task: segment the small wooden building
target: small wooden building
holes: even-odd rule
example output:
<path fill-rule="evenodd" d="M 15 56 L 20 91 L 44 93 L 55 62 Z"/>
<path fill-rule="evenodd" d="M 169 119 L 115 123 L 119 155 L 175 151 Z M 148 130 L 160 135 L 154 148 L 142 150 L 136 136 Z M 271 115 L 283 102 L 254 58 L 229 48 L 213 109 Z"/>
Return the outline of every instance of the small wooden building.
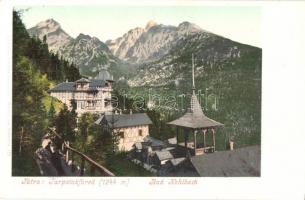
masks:
<path fill-rule="evenodd" d="M 146 113 L 133 113 L 135 114 L 129 113 L 131 114 L 110 114 L 102 115 L 95 123 L 102 126 L 107 129 L 111 129 L 119 135 L 119 142 L 118 146 L 119 150 L 126 151 L 127 151 L 131 150 L 136 143 L 143 142 L 145 137 L 149 136 L 149 125 L 153 123 L 152 122 Z"/>
<path fill-rule="evenodd" d="M 200 155 L 206 152 L 215 152 L 215 140 L 216 128 L 223 126 L 223 124 L 209 118 L 203 113 L 201 106 L 199 102 L 195 93 L 194 69 L 194 61 L 192 67 L 192 79 L 193 83 L 192 94 L 191 98 L 190 107 L 184 115 L 179 118 L 168 123 L 170 125 L 176 126 L 176 136 L 178 142 L 178 130 L 179 128 L 184 130 L 184 145 L 186 149 L 193 149 L 195 155 Z M 204 141 L 202 146 L 198 149 L 197 140 L 197 134 L 199 131 L 203 133 L 204 137 Z M 211 132 L 213 136 L 213 146 L 206 146 L 206 134 L 209 134 Z M 193 134 L 194 141 L 189 144 L 188 138 L 189 140 L 189 134 Z"/>
<path fill-rule="evenodd" d="M 169 161 L 174 158 L 172 154 L 167 150 L 164 149 L 164 150 L 154 152 L 156 153 L 157 160 L 158 158 L 159 165 L 163 165 L 168 161 Z"/>

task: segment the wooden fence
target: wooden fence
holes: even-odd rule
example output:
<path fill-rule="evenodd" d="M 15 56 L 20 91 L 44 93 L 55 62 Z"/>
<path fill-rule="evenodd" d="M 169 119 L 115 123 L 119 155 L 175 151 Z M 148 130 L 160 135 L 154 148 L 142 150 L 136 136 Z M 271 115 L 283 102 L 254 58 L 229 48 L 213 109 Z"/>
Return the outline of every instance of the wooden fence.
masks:
<path fill-rule="evenodd" d="M 90 165 L 91 166 L 90 171 L 90 175 L 95 175 L 95 171 L 97 170 L 102 176 L 115 176 L 114 174 L 104 167 L 96 162 L 92 159 L 86 155 L 75 149 L 71 147 L 70 147 L 68 142 L 65 142 L 64 144 L 64 148 L 66 148 L 66 161 L 70 160 L 69 159 L 69 151 L 71 151 L 71 154 L 76 154 L 81 157 L 80 175 L 83 176 L 84 174 L 84 170 L 85 162 L 88 162 Z M 73 163 L 73 158 L 72 160 L 72 165 Z M 75 156 L 71 156 L 72 158 Z"/>
<path fill-rule="evenodd" d="M 81 160 L 80 171 L 80 176 L 83 176 L 84 174 L 85 166 L 85 162 L 89 163 L 90 167 L 90 175 L 93 176 L 94 176 L 96 171 L 103 176 L 115 176 L 114 174 L 104 167 L 98 163 L 88 156 L 79 151 L 78 150 L 71 147 L 68 141 L 63 141 L 63 138 L 53 129 L 48 129 L 51 130 L 51 134 L 52 133 L 61 140 L 62 144 L 62 149 L 65 154 L 65 159 L 68 164 L 69 160 L 69 154 L 71 154 L 71 161 L 72 161 L 71 165 L 71 169 L 72 173 L 75 171 L 74 162 L 74 156 L 75 154 L 79 156 L 80 156 Z"/>

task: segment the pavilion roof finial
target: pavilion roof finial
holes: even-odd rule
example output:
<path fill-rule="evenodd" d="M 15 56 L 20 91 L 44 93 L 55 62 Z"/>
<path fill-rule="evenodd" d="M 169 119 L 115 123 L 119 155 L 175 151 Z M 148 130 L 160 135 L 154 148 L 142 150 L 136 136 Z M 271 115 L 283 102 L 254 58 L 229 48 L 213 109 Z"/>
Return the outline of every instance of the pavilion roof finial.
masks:
<path fill-rule="evenodd" d="M 192 90 L 195 91 L 195 84 L 194 71 L 194 56 L 192 53 Z"/>

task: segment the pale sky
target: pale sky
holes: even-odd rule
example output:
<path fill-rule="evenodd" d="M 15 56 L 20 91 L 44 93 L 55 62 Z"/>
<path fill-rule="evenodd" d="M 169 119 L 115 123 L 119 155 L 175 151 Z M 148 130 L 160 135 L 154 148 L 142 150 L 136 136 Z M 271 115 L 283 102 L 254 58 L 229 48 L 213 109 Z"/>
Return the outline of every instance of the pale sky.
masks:
<path fill-rule="evenodd" d="M 31 8 L 23 14 L 22 19 L 28 29 L 39 22 L 47 19 L 52 18 L 60 23 L 62 28 L 71 36 L 75 38 L 80 33 L 82 33 L 97 37 L 104 42 L 109 39 L 114 39 L 121 36 L 129 30 L 136 27 L 144 27 L 149 20 L 154 20 L 160 24 L 177 26 L 180 22 L 187 21 L 197 24 L 203 29 L 239 42 L 259 47 L 261 47 L 261 7 L 253 7 L 237 6 L 233 7 L 225 6 L 30 6 L 16 6 L 15 10 Z"/>

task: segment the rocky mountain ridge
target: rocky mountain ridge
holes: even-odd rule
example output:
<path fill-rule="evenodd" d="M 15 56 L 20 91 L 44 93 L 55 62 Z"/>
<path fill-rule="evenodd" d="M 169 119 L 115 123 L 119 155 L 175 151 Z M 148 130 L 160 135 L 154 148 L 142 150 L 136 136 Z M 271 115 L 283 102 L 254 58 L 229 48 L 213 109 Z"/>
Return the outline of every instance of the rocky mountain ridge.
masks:
<path fill-rule="evenodd" d="M 165 55 L 176 45 L 176 41 L 188 36 L 197 32 L 202 32 L 209 33 L 201 29 L 199 26 L 198 26 L 189 22 L 183 22 L 177 26 L 158 24 L 153 21 L 149 21 L 145 28 L 139 28 L 132 29 L 121 37 L 114 40 L 108 40 L 106 43 L 113 54 L 123 60 L 132 63 L 141 63 L 145 62 L 154 61 L 160 58 Z"/>
<path fill-rule="evenodd" d="M 107 45 L 101 41 L 96 37 L 92 37 L 88 35 L 81 33 L 75 38 L 73 38 L 66 33 L 61 27 L 59 23 L 53 19 L 47 19 L 47 20 L 40 22 L 35 26 L 27 30 L 31 37 L 38 37 L 41 41 L 45 37 L 50 51 L 57 53 L 65 59 L 75 64 L 79 69 L 82 74 L 88 76 L 94 76 L 98 73 L 99 69 L 103 66 L 108 66 L 115 65 L 119 62 L 117 58 L 113 56 Z"/>
<path fill-rule="evenodd" d="M 52 51 L 57 52 L 61 47 L 70 42 L 70 41 L 74 39 L 66 33 L 61 27 L 61 26 L 58 22 L 53 19 L 47 19 L 47 20 L 39 22 L 37 25 L 29 29 L 28 30 L 29 35 L 32 37 L 37 37 L 41 40 L 43 40 L 44 36 L 46 36 L 46 41 L 49 47 L 49 50 Z"/>
<path fill-rule="evenodd" d="M 177 41 L 174 47 L 164 56 L 160 59 L 155 61 L 146 63 L 139 65 L 138 74 L 128 81 L 130 86 L 163 86 L 171 84 L 178 85 L 181 80 L 185 81 L 190 79 L 190 68 L 192 54 L 194 54 L 195 59 L 196 71 L 195 75 L 199 78 L 205 76 L 205 71 L 210 70 L 214 70 L 219 71 L 226 70 L 237 65 L 238 61 L 244 59 L 249 59 L 250 52 L 258 52 L 262 51 L 258 48 L 238 43 L 223 37 L 204 32 L 197 32 Z M 255 70 L 261 69 L 259 61 L 255 66 L 248 66 Z M 258 59 L 262 59 L 259 56 Z"/>
<path fill-rule="evenodd" d="M 132 29 L 126 33 L 121 37 L 118 38 L 114 40 L 110 40 L 106 41 L 106 45 L 108 46 L 110 50 L 113 54 L 114 55 L 121 59 L 125 59 L 127 55 L 126 55 L 128 51 L 134 44 L 142 34 L 143 33 L 145 32 L 145 29 L 138 27 L 133 29 Z"/>

